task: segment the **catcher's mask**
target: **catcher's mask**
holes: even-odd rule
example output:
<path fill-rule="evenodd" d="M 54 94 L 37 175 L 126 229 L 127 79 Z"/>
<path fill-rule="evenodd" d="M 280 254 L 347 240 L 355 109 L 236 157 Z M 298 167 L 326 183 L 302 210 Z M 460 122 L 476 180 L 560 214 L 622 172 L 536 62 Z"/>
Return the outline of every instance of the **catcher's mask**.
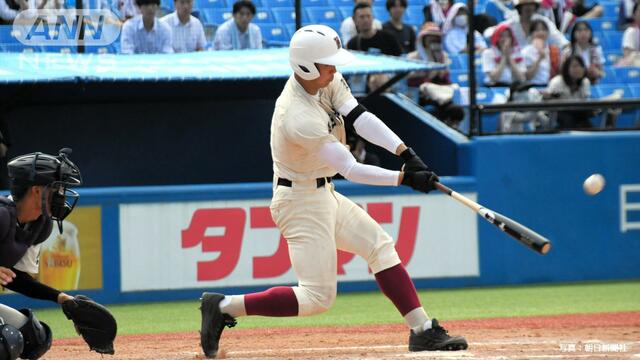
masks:
<path fill-rule="evenodd" d="M 17 189 L 33 186 L 45 186 L 42 195 L 42 213 L 57 222 L 60 233 L 62 233 L 62 222 L 73 210 L 79 198 L 79 194 L 69 188 L 83 184 L 79 168 L 69 159 L 72 149 L 64 148 L 59 151 L 58 157 L 38 152 L 27 154 L 13 158 L 8 164 L 8 172 L 11 183 L 11 192 L 15 195 Z"/>

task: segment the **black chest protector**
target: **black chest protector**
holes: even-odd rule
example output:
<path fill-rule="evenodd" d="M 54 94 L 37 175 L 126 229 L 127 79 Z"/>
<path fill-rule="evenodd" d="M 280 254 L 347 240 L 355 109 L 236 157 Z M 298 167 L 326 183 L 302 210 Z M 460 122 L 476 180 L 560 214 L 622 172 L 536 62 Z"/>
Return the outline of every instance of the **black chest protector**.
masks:
<path fill-rule="evenodd" d="M 0 266 L 9 268 L 14 266 L 24 255 L 30 246 L 39 244 L 45 241 L 49 236 L 52 230 L 52 220 L 46 216 L 41 216 L 37 219 L 22 226 L 18 226 L 17 221 L 17 210 L 14 202 L 7 198 L 0 196 Z"/>

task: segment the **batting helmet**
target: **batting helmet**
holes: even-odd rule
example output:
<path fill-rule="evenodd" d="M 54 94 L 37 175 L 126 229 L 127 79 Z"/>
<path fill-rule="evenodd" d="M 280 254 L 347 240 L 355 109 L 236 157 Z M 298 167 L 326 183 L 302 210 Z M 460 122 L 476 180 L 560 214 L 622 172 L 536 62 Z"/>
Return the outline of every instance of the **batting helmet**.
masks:
<path fill-rule="evenodd" d="M 50 188 L 49 199 L 44 196 L 48 192 L 43 192 L 42 204 L 43 214 L 48 214 L 46 205 L 49 200 L 51 219 L 58 222 L 59 229 L 62 234 L 62 220 L 68 216 L 75 206 L 79 197 L 78 193 L 67 188 L 82 185 L 82 179 L 79 168 L 69 159 L 72 149 L 64 148 L 59 151 L 58 157 L 38 152 L 28 154 L 16 157 L 9 162 L 7 166 L 11 185 L 11 193 L 17 201 L 30 186 L 38 185 Z"/>
<path fill-rule="evenodd" d="M 0 359 L 14 360 L 18 358 L 22 352 L 24 347 L 24 342 L 23 337 L 21 333 L 18 329 L 11 325 L 5 324 L 0 321 Z"/>
<path fill-rule="evenodd" d="M 309 25 L 301 28 L 294 33 L 290 42 L 289 53 L 289 58 L 290 64 L 294 72 L 304 80 L 312 80 L 318 78 L 320 74 L 315 64 L 336 65 L 345 65 L 355 59 L 355 56 L 343 48 L 339 36 L 334 30 L 327 26 L 323 25 Z"/>

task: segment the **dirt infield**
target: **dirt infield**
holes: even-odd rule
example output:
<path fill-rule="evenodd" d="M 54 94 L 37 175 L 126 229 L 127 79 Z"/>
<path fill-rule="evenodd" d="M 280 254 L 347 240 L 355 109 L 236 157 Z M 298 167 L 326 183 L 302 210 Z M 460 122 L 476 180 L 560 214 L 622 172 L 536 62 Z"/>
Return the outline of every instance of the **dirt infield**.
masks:
<path fill-rule="evenodd" d="M 407 351 L 408 330 L 403 324 L 370 326 L 257 329 L 233 329 L 225 331 L 221 342 L 221 358 L 240 359 L 411 359 L 419 358 L 438 359 L 640 359 L 640 312 L 598 314 L 452 321 L 443 321 L 443 325 L 454 335 L 464 335 L 469 342 L 469 350 L 459 352 L 433 352 L 411 353 Z M 118 336 L 116 343 L 116 356 L 104 356 L 105 360 L 134 359 L 175 360 L 202 359 L 198 331 L 188 333 L 156 334 Z M 53 348 L 42 358 L 48 360 L 93 360 L 102 359 L 99 354 L 89 352 L 81 339 L 63 339 L 54 341 Z"/>

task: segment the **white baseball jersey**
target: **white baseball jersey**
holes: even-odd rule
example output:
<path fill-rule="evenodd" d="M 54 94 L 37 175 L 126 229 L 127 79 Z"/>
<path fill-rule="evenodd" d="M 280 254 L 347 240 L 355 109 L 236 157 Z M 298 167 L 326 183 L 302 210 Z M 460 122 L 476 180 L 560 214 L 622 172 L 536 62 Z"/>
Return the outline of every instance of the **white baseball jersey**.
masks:
<path fill-rule="evenodd" d="M 375 220 L 356 204 L 336 191 L 332 182 L 318 187 L 315 178 L 335 175 L 336 171 L 321 160 L 318 154 L 322 145 L 331 142 L 346 143 L 344 120 L 336 111 L 349 101 L 355 101 L 342 75 L 336 72 L 333 81 L 315 95 L 309 95 L 292 75 L 276 103 L 271 128 L 271 146 L 275 177 L 292 180 L 292 186 L 275 186 L 270 207 L 272 218 L 287 241 L 292 266 L 300 285 L 293 288 L 299 306 L 298 315 L 303 316 L 315 314 L 331 306 L 336 294 L 336 280 L 337 248 L 363 257 L 374 273 L 394 266 L 400 262 L 392 239 Z"/>
<path fill-rule="evenodd" d="M 336 174 L 336 170 L 326 165 L 317 155 L 317 151 L 322 143 L 338 141 L 345 144 L 346 138 L 344 123 L 342 117 L 336 110 L 348 101 L 354 99 L 346 82 L 340 73 L 335 73 L 333 81 L 326 87 L 319 90 L 318 94 L 310 96 L 292 75 L 289 79 L 276 103 L 271 126 L 271 144 L 273 163 L 273 170 L 276 177 L 288 179 L 294 181 L 309 180 L 322 177 L 330 177 Z"/>

